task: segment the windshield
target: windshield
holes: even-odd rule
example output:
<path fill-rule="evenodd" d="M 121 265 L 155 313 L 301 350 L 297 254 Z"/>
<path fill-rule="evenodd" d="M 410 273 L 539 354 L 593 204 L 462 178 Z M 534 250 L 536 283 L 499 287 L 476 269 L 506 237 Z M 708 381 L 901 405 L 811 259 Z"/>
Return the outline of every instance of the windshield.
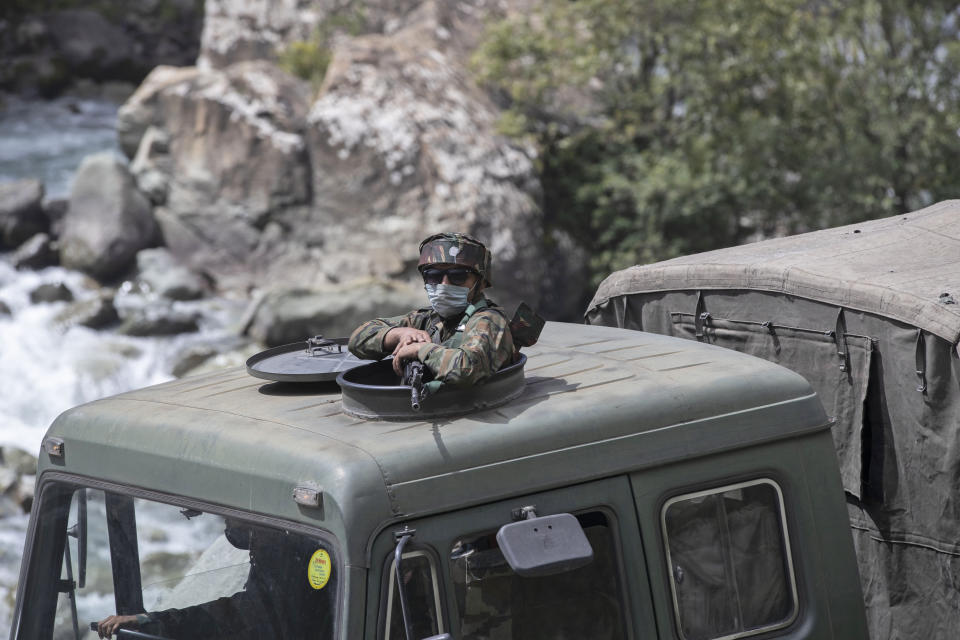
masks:
<path fill-rule="evenodd" d="M 338 586 L 338 564 L 333 545 L 322 536 L 302 534 L 284 526 L 254 522 L 238 513 L 230 516 L 123 495 L 119 493 L 58 483 L 46 485 L 41 497 L 17 638 L 82 639 L 103 637 L 136 638 L 274 638 L 316 640 L 333 638 Z"/>

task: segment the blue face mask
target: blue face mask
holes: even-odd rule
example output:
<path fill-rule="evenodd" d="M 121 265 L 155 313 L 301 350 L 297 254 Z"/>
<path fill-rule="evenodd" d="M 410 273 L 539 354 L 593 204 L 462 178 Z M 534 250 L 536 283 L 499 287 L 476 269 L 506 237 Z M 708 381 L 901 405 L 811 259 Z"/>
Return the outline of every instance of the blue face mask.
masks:
<path fill-rule="evenodd" d="M 432 308 L 441 316 L 448 319 L 464 313 L 469 303 L 468 298 L 471 288 L 447 284 L 424 284 L 425 289 Z"/>

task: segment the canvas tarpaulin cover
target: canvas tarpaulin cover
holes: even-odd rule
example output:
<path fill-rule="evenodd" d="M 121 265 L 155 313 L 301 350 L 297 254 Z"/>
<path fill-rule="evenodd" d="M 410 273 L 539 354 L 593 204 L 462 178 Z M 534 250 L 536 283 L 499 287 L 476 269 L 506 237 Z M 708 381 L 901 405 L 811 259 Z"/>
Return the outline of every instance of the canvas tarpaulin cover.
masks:
<path fill-rule="evenodd" d="M 805 376 L 835 421 L 833 431 L 858 559 L 872 638 L 954 637 L 960 626 L 960 288 L 960 202 L 950 201 L 900 216 L 695 255 L 615 272 L 601 284 L 586 314 L 587 322 L 673 335 L 729 347 L 777 362 Z"/>

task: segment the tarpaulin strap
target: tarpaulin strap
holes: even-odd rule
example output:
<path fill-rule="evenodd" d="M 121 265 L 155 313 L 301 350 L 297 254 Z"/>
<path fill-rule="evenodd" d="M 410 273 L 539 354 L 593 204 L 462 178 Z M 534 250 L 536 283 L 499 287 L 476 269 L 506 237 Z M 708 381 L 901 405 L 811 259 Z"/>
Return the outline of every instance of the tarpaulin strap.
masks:
<path fill-rule="evenodd" d="M 839 308 L 835 325 L 834 338 L 837 351 L 837 355 L 840 360 L 840 367 L 841 371 L 848 371 L 848 354 L 846 346 L 846 328 L 843 308 Z"/>
<path fill-rule="evenodd" d="M 704 327 L 710 318 L 710 314 L 704 310 L 704 306 L 703 295 L 701 291 L 697 291 L 697 299 L 694 316 L 695 331 L 695 335 L 697 339 L 702 341 L 704 334 Z"/>
<path fill-rule="evenodd" d="M 926 393 L 927 384 L 925 371 L 926 367 L 925 346 L 925 339 L 922 329 L 918 329 L 917 333 L 915 357 L 916 373 L 919 379 L 917 391 Z"/>

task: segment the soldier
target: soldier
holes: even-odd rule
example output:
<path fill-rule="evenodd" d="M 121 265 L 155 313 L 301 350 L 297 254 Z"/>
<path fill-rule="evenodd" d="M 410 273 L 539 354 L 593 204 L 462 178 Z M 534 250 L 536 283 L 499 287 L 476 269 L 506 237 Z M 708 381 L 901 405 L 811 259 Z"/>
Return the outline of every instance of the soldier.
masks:
<path fill-rule="evenodd" d="M 332 610 L 329 593 L 309 588 L 304 568 L 317 546 L 315 541 L 306 537 L 286 535 L 283 531 L 238 522 L 227 518 L 224 536 L 236 548 L 249 550 L 250 570 L 243 589 L 229 596 L 191 606 L 131 615 L 111 615 L 97 623 L 95 630 L 100 638 L 109 638 L 121 629 L 130 629 L 153 636 L 183 640 L 272 640 L 276 638 L 287 640 L 326 640 L 332 637 L 332 617 L 323 615 Z"/>
<path fill-rule="evenodd" d="M 444 385 L 464 386 L 477 383 L 512 361 L 516 352 L 508 320 L 501 308 L 484 296 L 483 290 L 490 285 L 491 254 L 482 243 L 464 234 L 456 233 L 441 233 L 429 237 L 420 244 L 419 268 L 431 306 L 413 311 L 403 316 L 370 320 L 356 329 L 350 337 L 349 350 L 361 359 L 381 359 L 389 355 L 394 355 L 393 367 L 398 376 L 402 374 L 404 363 L 415 359 L 421 361 L 433 375 L 435 386 Z"/>

